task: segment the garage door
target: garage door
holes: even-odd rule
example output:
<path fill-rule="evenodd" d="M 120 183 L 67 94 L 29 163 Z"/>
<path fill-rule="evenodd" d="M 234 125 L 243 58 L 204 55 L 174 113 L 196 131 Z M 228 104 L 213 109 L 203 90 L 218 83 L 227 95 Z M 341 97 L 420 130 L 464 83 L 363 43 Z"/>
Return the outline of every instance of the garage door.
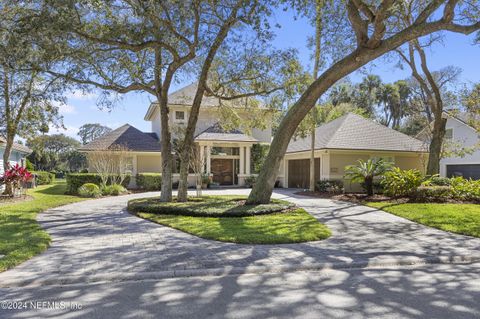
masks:
<path fill-rule="evenodd" d="M 309 188 L 310 164 L 310 159 L 302 159 L 300 160 L 288 160 L 288 187 L 293 188 Z M 320 159 L 316 157 L 315 162 L 315 179 L 317 182 L 320 178 Z"/>
<path fill-rule="evenodd" d="M 464 165 L 447 165 L 447 176 L 449 177 L 462 176 L 465 178 L 480 179 L 480 164 L 468 164 Z"/>

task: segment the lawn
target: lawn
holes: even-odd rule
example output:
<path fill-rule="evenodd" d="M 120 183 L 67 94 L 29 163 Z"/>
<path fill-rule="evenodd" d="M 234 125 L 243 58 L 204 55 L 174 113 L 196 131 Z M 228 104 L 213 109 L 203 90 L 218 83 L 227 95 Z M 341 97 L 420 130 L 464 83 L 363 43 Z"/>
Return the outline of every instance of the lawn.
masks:
<path fill-rule="evenodd" d="M 282 201 L 275 201 L 269 205 L 243 206 L 244 197 L 210 196 L 200 200 L 201 205 L 196 201 L 185 203 L 159 203 L 157 199 L 150 209 L 144 200 L 136 200 L 129 203 L 129 210 L 140 217 L 202 238 L 220 241 L 247 244 L 277 244 L 294 243 L 320 240 L 330 237 L 331 231 L 304 210 L 299 208 L 291 208 L 289 203 Z M 279 205 L 290 207 L 278 212 L 268 212 Z M 207 209 L 210 217 L 204 216 Z M 132 203 L 142 203 L 141 207 Z M 181 208 L 175 211 L 176 206 Z"/>
<path fill-rule="evenodd" d="M 429 203 L 407 203 L 397 204 L 393 202 L 367 202 L 368 206 L 381 209 L 385 211 L 421 224 L 443 230 L 455 233 L 477 237 L 480 237 L 480 205 L 474 204 L 451 204 Z"/>
<path fill-rule="evenodd" d="M 0 255 L 6 255 L 0 259 L 0 272 L 11 268 L 45 250 L 48 246 L 50 242 L 50 237 L 40 226 L 36 220 L 37 214 L 47 209 L 83 200 L 85 200 L 75 196 L 65 195 L 66 186 L 65 182 L 60 180 L 51 185 L 40 186 L 27 192 L 34 199 L 23 202 L 18 202 L 10 204 L 0 204 Z"/>

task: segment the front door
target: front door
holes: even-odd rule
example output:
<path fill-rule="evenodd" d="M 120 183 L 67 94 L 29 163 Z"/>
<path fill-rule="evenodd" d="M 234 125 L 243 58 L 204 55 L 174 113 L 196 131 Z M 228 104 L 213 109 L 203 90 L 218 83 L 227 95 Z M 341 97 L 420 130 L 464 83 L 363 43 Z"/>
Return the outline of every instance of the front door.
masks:
<path fill-rule="evenodd" d="M 233 166 L 234 160 L 232 159 L 211 159 L 211 172 L 213 176 L 213 182 L 217 183 L 221 185 L 234 185 L 234 164 Z"/>

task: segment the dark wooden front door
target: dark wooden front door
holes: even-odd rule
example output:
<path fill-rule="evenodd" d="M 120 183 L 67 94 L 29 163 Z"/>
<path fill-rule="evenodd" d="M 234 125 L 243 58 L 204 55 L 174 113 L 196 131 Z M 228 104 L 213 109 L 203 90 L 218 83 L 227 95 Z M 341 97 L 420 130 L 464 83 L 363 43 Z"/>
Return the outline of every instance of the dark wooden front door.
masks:
<path fill-rule="evenodd" d="M 310 159 L 302 159 L 298 160 L 288 160 L 288 187 L 293 188 L 309 188 L 310 170 Z M 320 159 L 315 157 L 315 179 L 316 181 L 320 180 Z"/>
<path fill-rule="evenodd" d="M 221 185 L 234 185 L 234 173 L 233 164 L 234 160 L 230 159 L 211 159 L 211 172 L 213 175 L 213 182 L 217 183 Z"/>

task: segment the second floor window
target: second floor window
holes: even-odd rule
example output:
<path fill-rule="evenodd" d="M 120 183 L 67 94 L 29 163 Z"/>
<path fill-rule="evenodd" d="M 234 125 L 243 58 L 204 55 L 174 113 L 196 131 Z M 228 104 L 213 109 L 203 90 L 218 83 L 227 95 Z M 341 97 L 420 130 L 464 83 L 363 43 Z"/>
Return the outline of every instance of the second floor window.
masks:
<path fill-rule="evenodd" d="M 185 112 L 183 111 L 175 111 L 175 120 L 178 121 L 184 121 L 185 119 Z"/>

